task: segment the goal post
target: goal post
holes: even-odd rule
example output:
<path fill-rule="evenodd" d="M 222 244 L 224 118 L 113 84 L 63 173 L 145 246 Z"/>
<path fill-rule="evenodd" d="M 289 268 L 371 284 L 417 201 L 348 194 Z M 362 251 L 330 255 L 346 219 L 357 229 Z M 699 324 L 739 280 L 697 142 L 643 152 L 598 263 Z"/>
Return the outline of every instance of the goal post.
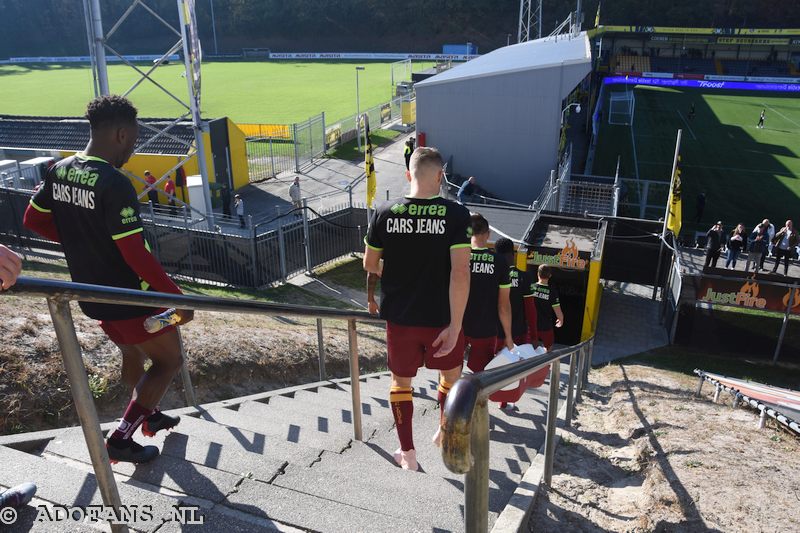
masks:
<path fill-rule="evenodd" d="M 412 59 L 404 59 L 406 60 L 397 61 L 390 64 L 391 74 L 391 85 L 393 89 L 398 82 L 407 81 L 411 81 L 412 77 Z"/>
<path fill-rule="evenodd" d="M 635 97 L 633 91 L 625 91 L 623 92 L 615 92 L 610 94 L 608 120 L 609 124 L 616 125 L 633 125 L 635 109 Z"/>

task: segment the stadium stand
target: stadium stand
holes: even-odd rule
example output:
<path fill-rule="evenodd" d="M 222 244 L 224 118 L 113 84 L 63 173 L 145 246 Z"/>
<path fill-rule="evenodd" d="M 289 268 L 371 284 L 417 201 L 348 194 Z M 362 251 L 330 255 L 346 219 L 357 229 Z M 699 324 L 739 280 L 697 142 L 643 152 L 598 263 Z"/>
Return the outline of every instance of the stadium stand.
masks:
<path fill-rule="evenodd" d="M 679 58 L 661 57 L 652 57 L 652 65 L 655 72 L 673 72 L 705 74 L 715 74 L 717 71 L 714 59 Z"/>
<path fill-rule="evenodd" d="M 646 56 L 640 56 L 620 54 L 613 59 L 612 59 L 616 72 L 648 72 L 652 71 L 651 68 L 650 58 Z"/>

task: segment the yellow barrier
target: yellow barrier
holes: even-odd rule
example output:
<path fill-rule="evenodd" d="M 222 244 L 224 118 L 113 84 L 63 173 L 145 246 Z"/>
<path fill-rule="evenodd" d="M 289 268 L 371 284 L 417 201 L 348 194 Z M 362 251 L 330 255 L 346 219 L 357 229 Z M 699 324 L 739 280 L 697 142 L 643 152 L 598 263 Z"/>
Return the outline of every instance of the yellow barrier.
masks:
<path fill-rule="evenodd" d="M 291 139 L 291 135 L 290 126 L 287 124 L 237 124 L 238 128 L 248 137 L 265 137 L 285 139 Z"/>
<path fill-rule="evenodd" d="M 402 123 L 408 125 L 416 123 L 416 99 L 409 101 L 402 101 L 401 108 Z"/>

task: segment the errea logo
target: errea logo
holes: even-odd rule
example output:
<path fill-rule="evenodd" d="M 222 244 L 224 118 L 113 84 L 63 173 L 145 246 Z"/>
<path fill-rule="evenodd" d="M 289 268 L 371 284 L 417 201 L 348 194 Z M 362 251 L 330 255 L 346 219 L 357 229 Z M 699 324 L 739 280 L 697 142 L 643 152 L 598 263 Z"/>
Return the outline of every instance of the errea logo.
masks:
<path fill-rule="evenodd" d="M 398 203 L 393 205 L 390 209 L 394 214 L 404 214 L 408 209 L 404 204 Z"/>
<path fill-rule="evenodd" d="M 139 221 L 136 215 L 136 211 L 131 207 L 124 207 L 120 212 L 121 219 L 122 224 L 127 224 Z"/>
<path fill-rule="evenodd" d="M 67 169 L 65 166 L 61 166 L 57 168 L 56 173 L 57 178 L 63 180 L 67 175 Z"/>

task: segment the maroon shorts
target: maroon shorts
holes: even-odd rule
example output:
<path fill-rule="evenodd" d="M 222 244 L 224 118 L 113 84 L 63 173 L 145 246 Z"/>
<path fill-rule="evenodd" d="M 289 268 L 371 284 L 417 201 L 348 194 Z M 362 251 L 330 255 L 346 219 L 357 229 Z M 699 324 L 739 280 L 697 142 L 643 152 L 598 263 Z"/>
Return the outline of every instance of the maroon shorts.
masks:
<path fill-rule="evenodd" d="M 162 335 L 176 328 L 173 326 L 169 326 L 155 333 L 149 333 L 144 328 L 144 322 L 150 315 L 143 316 L 129 319 L 108 321 L 104 320 L 100 321 L 100 326 L 110 339 L 117 345 L 137 345 Z M 152 314 L 159 314 L 167 309 L 160 309 Z"/>
<path fill-rule="evenodd" d="M 497 338 L 493 337 L 478 338 L 465 337 L 465 343 L 470 346 L 467 367 L 474 372 L 478 372 L 483 371 L 488 364 L 494 357 L 496 353 L 495 349 Z"/>
<path fill-rule="evenodd" d="M 443 370 L 449 370 L 460 367 L 463 363 L 464 345 L 464 339 L 463 332 L 459 334 L 459 338 L 453 350 L 447 355 L 437 358 L 433 357 L 437 350 L 432 345 L 444 328 L 436 327 L 427 327 L 405 326 L 387 322 L 387 339 L 388 367 L 396 375 L 402 377 L 415 377 L 418 369 L 424 366 L 430 369 Z"/>
<path fill-rule="evenodd" d="M 553 346 L 554 342 L 554 330 L 550 329 L 551 330 L 541 330 L 541 328 L 538 332 L 538 338 L 544 345 L 548 350 Z"/>

